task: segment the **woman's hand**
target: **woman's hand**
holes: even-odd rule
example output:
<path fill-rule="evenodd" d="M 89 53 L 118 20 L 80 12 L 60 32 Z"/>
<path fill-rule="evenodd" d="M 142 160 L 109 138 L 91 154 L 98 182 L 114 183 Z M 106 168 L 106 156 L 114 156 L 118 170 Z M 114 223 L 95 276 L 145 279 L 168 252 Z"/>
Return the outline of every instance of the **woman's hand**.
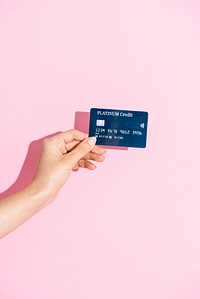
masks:
<path fill-rule="evenodd" d="M 44 189 L 48 191 L 54 197 L 67 180 L 72 170 L 76 171 L 80 168 L 85 168 L 93 171 L 96 167 L 91 161 L 101 162 L 105 160 L 103 155 L 107 152 L 105 150 L 95 145 L 96 141 L 95 137 L 88 138 L 88 135 L 79 131 L 75 130 L 70 130 L 59 134 L 55 136 L 44 140 L 41 156 L 39 163 L 33 182 L 34 188 L 39 190 Z"/>
<path fill-rule="evenodd" d="M 71 130 L 47 139 L 44 141 L 40 159 L 33 181 L 24 189 L 0 201 L 0 238 L 11 232 L 55 199 L 58 192 L 67 180 L 72 170 L 76 170 L 80 167 L 92 170 L 97 167 L 90 161 L 102 162 L 104 159 L 103 154 L 105 154 L 105 150 L 96 146 L 95 147 L 96 138 L 94 137 L 89 138 L 86 134 L 75 130 Z"/>

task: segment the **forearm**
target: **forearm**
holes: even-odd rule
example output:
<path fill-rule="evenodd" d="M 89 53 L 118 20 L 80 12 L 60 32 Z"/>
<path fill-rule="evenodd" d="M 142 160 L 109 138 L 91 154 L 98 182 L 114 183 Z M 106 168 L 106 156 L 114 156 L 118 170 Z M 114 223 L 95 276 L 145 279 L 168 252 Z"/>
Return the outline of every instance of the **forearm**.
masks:
<path fill-rule="evenodd" d="M 96 138 L 92 137 L 88 138 L 86 134 L 75 130 L 69 130 L 69 131 L 61 133 L 53 137 L 45 139 L 38 167 L 33 180 L 25 189 L 0 201 L 0 239 L 15 229 L 55 199 L 56 195 L 65 183 L 70 175 L 71 171 L 75 168 L 84 168 L 93 170 L 97 167 L 90 161 L 95 161 L 100 162 L 104 161 L 105 150 L 95 146 Z"/>
<path fill-rule="evenodd" d="M 55 196 L 51 196 L 48 190 L 39 190 L 35 188 L 34 184 L 30 184 L 28 187 L 21 191 L 4 199 L 0 201 L 0 239 L 6 235 L 22 224 L 47 205 L 53 200 Z"/>

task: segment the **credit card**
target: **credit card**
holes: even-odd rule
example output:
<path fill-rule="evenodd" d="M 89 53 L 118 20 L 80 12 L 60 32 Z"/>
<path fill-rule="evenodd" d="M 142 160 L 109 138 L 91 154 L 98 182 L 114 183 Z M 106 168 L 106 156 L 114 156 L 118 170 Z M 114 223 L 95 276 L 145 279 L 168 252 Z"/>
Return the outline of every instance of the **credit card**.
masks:
<path fill-rule="evenodd" d="M 148 116 L 148 112 L 139 111 L 119 110 L 96 108 L 91 108 L 90 113 L 89 136 L 96 136 L 97 140 L 96 144 L 104 146 L 128 147 L 145 148 L 146 146 L 147 134 Z"/>

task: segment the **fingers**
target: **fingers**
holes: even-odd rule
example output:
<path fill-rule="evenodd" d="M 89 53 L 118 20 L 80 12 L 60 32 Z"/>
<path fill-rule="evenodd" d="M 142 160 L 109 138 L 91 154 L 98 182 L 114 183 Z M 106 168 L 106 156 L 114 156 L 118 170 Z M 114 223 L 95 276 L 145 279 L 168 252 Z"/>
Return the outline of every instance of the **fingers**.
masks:
<path fill-rule="evenodd" d="M 80 142 L 81 141 L 71 141 L 73 142 L 65 143 L 65 148 L 67 152 L 69 152 L 73 150 Z"/>
<path fill-rule="evenodd" d="M 89 137 L 88 136 L 87 134 L 74 129 L 72 129 L 58 134 L 52 137 L 46 139 L 56 144 L 57 147 L 61 149 L 62 153 L 64 151 L 64 152 L 73 150 L 79 143 Z M 92 148 L 91 152 L 102 155 L 106 153 L 106 152 L 104 149 L 97 146 L 94 146 L 94 148 Z"/>
<path fill-rule="evenodd" d="M 60 150 L 61 154 L 65 154 L 67 151 L 71 151 L 75 146 L 88 137 L 88 135 L 82 132 L 72 129 L 65 132 L 60 133 L 52 137 L 49 137 L 44 140 L 43 144 L 44 148 L 48 150 L 53 148 L 53 146 L 55 150 Z"/>
<path fill-rule="evenodd" d="M 96 167 L 92 162 L 87 160 L 92 160 L 98 162 L 105 161 L 103 156 L 106 152 L 104 149 L 97 146 L 95 146 L 96 141 L 96 137 L 88 137 L 88 135 L 82 132 L 73 129 L 68 131 L 60 133 L 55 136 L 48 139 L 48 147 L 49 149 L 51 144 L 51 150 L 57 157 L 57 153 L 60 153 L 65 164 L 67 169 L 74 170 L 76 171 L 79 167 L 88 169 L 92 170 L 96 168 Z"/>
<path fill-rule="evenodd" d="M 68 152 L 74 149 L 80 142 L 81 141 L 74 141 L 70 142 L 66 144 L 65 143 L 65 148 L 67 151 Z M 98 146 L 93 146 L 95 147 L 91 150 L 91 154 L 92 153 L 99 155 L 104 155 L 106 152 L 107 151 L 102 148 Z M 91 159 L 88 156 L 84 158 L 89 159 Z"/>
<path fill-rule="evenodd" d="M 82 158 L 82 159 L 87 160 L 92 160 L 98 162 L 103 162 L 105 158 L 103 155 L 97 154 L 91 152 L 89 153 Z"/>
<path fill-rule="evenodd" d="M 66 143 L 74 141 L 82 141 L 88 137 L 88 135 L 87 134 L 74 129 L 70 129 L 72 130 L 69 130 L 65 132 L 63 132 L 59 134 L 55 137 L 62 138 L 64 139 Z"/>
<path fill-rule="evenodd" d="M 97 154 L 104 155 L 106 152 L 106 150 L 98 146 L 95 146 L 92 150 L 91 152 Z"/>
<path fill-rule="evenodd" d="M 74 171 L 78 171 L 80 166 L 80 168 L 86 168 L 90 170 L 92 170 L 96 169 L 96 166 L 90 161 L 88 160 L 91 160 L 97 162 L 103 162 L 105 159 L 105 157 L 101 155 L 97 154 L 95 154 L 91 152 L 92 153 L 90 153 L 86 155 L 76 163 L 76 164 L 73 168 L 72 170 Z"/>
<path fill-rule="evenodd" d="M 96 167 L 92 162 L 85 160 L 79 160 L 79 162 L 78 163 L 80 168 L 86 168 L 90 170 L 95 170 L 96 168 Z"/>
<path fill-rule="evenodd" d="M 73 169 L 73 168 L 77 163 L 80 160 L 90 152 L 94 147 L 96 142 L 96 138 L 95 137 L 91 137 L 89 138 L 88 138 L 78 144 L 75 149 L 74 149 L 69 153 L 65 156 L 66 160 L 66 161 L 68 168 Z"/>

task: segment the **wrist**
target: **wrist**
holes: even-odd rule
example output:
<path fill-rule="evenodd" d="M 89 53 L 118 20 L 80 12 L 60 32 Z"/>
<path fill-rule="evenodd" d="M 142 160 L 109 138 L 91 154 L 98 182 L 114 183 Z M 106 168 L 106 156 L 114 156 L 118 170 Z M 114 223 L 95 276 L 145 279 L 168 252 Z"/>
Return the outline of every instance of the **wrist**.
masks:
<path fill-rule="evenodd" d="M 26 188 L 26 193 L 27 191 L 30 198 L 31 198 L 39 204 L 41 204 L 42 207 L 47 205 L 52 202 L 55 198 L 57 194 L 57 192 L 53 192 L 52 188 L 49 187 L 51 186 L 43 186 L 35 180 L 33 180 Z"/>

